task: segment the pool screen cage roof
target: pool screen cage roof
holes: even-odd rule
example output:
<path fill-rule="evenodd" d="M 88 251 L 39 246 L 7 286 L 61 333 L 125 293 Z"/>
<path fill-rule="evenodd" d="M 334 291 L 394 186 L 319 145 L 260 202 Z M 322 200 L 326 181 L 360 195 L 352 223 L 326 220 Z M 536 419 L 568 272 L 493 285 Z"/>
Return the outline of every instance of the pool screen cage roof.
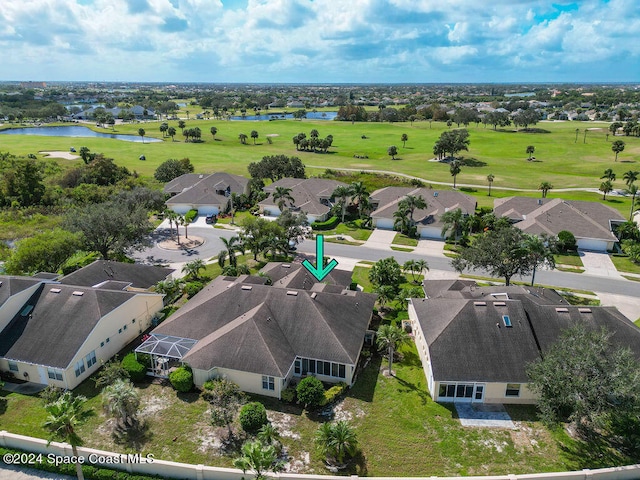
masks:
<path fill-rule="evenodd" d="M 184 357 L 197 342 L 197 340 L 158 334 L 151 334 L 149 338 L 144 341 L 140 346 L 135 349 L 135 353 L 143 353 L 151 355 L 158 356 L 180 359 Z"/>

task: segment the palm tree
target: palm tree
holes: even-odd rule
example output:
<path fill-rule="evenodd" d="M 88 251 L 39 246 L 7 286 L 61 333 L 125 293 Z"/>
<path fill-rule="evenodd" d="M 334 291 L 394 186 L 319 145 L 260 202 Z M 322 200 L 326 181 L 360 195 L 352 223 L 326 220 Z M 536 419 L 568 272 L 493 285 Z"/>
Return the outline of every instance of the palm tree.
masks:
<path fill-rule="evenodd" d="M 167 131 L 167 133 L 172 139 L 173 142 L 176 134 L 176 129 L 173 127 L 169 127 Z"/>
<path fill-rule="evenodd" d="M 173 224 L 177 219 L 177 213 L 170 209 L 165 209 L 164 213 L 165 217 L 169 221 L 170 227 L 170 234 L 173 238 Z M 177 221 L 176 223 L 176 231 L 177 229 Z"/>
<path fill-rule="evenodd" d="M 317 129 L 312 129 L 310 132 L 310 137 L 313 138 L 317 138 L 319 137 L 319 133 Z"/>
<path fill-rule="evenodd" d="M 185 263 L 181 271 L 186 274 L 186 276 L 194 280 L 199 280 L 199 271 L 206 268 L 205 262 L 201 259 L 196 259 L 192 261 Z"/>
<path fill-rule="evenodd" d="M 86 422 L 88 418 L 94 414 L 93 410 L 88 410 L 84 407 L 87 400 L 85 396 L 74 396 L 69 390 L 60 396 L 55 402 L 45 405 L 45 409 L 48 415 L 43 427 L 50 431 L 49 443 L 54 440 L 62 441 L 71 445 L 74 458 L 77 459 L 78 455 L 77 447 L 82 445 L 83 441 L 76 432 L 77 428 Z M 81 464 L 76 461 L 76 469 L 78 480 L 84 480 Z"/>
<path fill-rule="evenodd" d="M 244 474 L 247 470 L 251 470 L 255 475 L 255 480 L 263 480 L 269 477 L 264 472 L 271 471 L 275 473 L 282 470 L 283 466 L 277 459 L 277 454 L 273 445 L 264 445 L 259 441 L 245 442 L 241 448 L 242 456 L 234 460 L 233 465 L 237 468 L 241 469 Z"/>
<path fill-rule="evenodd" d="M 606 200 L 606 195 L 612 191 L 613 189 L 613 185 L 611 181 L 609 180 L 605 180 L 607 181 L 602 182 L 600 186 L 599 190 L 603 192 L 603 200 Z"/>
<path fill-rule="evenodd" d="M 528 160 L 531 161 L 533 153 L 535 152 L 535 147 L 532 145 L 530 145 L 526 147 L 526 153 L 529 155 Z"/>
<path fill-rule="evenodd" d="M 348 200 L 349 200 L 353 193 L 353 192 L 350 186 L 340 185 L 332 192 L 332 197 L 336 197 L 340 199 L 341 211 L 341 221 L 343 224 L 348 204 Z"/>
<path fill-rule="evenodd" d="M 491 196 L 491 190 L 492 184 L 495 178 L 496 177 L 492 174 L 490 174 L 487 176 L 487 180 L 489 185 L 489 191 L 488 196 Z"/>
<path fill-rule="evenodd" d="M 403 270 L 410 272 L 413 279 L 413 283 L 418 283 L 418 275 L 422 275 L 422 272 L 429 271 L 428 263 L 424 260 L 408 260 L 403 266 Z"/>
<path fill-rule="evenodd" d="M 89 163 L 90 155 L 89 156 L 90 150 L 88 147 L 84 146 L 80 148 L 79 153 L 84 163 L 87 164 Z"/>
<path fill-rule="evenodd" d="M 367 189 L 363 182 L 360 181 L 351 183 L 350 187 L 352 194 L 351 201 L 357 201 L 358 208 L 358 212 L 360 219 L 362 216 L 363 206 L 366 198 L 369 196 Z"/>
<path fill-rule="evenodd" d="M 544 181 L 546 182 L 542 182 L 539 186 L 538 189 L 542 191 L 542 198 L 546 198 L 547 196 L 548 191 L 552 189 L 553 187 L 551 183 Z"/>
<path fill-rule="evenodd" d="M 224 237 L 220 237 L 220 238 L 224 245 L 226 254 L 229 260 L 229 264 L 234 267 L 237 267 L 237 261 L 236 252 L 241 253 L 243 252 L 243 246 L 239 236 L 233 236 L 228 239 Z"/>
<path fill-rule="evenodd" d="M 169 127 L 167 123 L 165 122 L 164 122 L 160 125 L 159 129 L 162 134 L 163 138 L 166 136 L 166 133 Z"/>
<path fill-rule="evenodd" d="M 277 205 L 280 211 L 283 212 L 286 201 L 288 201 L 292 204 L 295 202 L 291 194 L 292 189 L 287 187 L 277 186 L 274 191 L 272 195 L 273 200 Z"/>
<path fill-rule="evenodd" d="M 632 185 L 631 183 L 626 191 L 627 193 L 632 195 L 632 199 L 631 203 L 629 220 L 631 220 L 633 216 L 633 213 L 635 204 L 635 200 L 639 190 L 638 186 L 632 183 Z"/>
<path fill-rule="evenodd" d="M 122 426 L 126 426 L 135 422 L 140 404 L 140 397 L 137 390 L 129 380 L 120 379 L 102 389 L 103 405 L 107 414 L 119 420 Z"/>
<path fill-rule="evenodd" d="M 454 180 L 453 187 L 455 190 L 456 186 L 456 180 L 457 176 L 461 171 L 461 162 L 458 160 L 453 160 L 450 165 L 450 174 L 453 176 Z"/>
<path fill-rule="evenodd" d="M 457 241 L 463 225 L 465 220 L 465 216 L 460 208 L 454 210 L 450 210 L 446 212 L 441 216 L 441 220 L 443 224 L 441 235 L 443 238 L 447 236 L 447 233 L 454 237 L 454 242 L 457 246 Z"/>
<path fill-rule="evenodd" d="M 143 128 L 139 128 L 138 130 L 138 134 L 142 137 L 142 143 L 144 143 L 144 137 L 146 133 L 144 129 Z"/>
<path fill-rule="evenodd" d="M 402 134 L 401 136 L 401 140 L 403 143 L 403 148 L 405 148 L 406 142 L 407 140 L 408 142 L 408 135 L 406 134 Z"/>
<path fill-rule="evenodd" d="M 555 268 L 554 245 L 549 237 L 544 234 L 542 236 L 526 234 L 525 245 L 529 254 L 529 258 L 532 270 L 532 275 L 531 286 L 534 286 L 536 271 L 538 267 L 545 265 L 551 269 Z"/>
<path fill-rule="evenodd" d="M 387 351 L 389 359 L 389 375 L 392 375 L 392 365 L 394 352 L 402 345 L 409 342 L 409 336 L 405 330 L 396 326 L 385 324 L 378 329 L 376 341 L 379 349 Z"/>
<path fill-rule="evenodd" d="M 609 181 L 614 182 L 616 179 L 616 175 L 611 168 L 609 168 L 605 170 L 603 176 L 600 177 L 600 179 L 605 179 Z"/>
<path fill-rule="evenodd" d="M 639 176 L 640 172 L 631 170 L 624 173 L 623 178 L 625 182 L 629 188 L 638 178 L 638 174 Z"/>
<path fill-rule="evenodd" d="M 217 133 L 218 129 L 214 126 L 213 125 L 210 129 L 211 136 L 215 138 L 215 136 Z"/>
<path fill-rule="evenodd" d="M 250 134 L 250 135 L 254 142 L 254 146 L 256 144 L 256 140 L 259 136 L 258 132 L 256 130 L 252 130 Z"/>
<path fill-rule="evenodd" d="M 412 225 L 408 216 L 408 210 L 399 204 L 399 209 L 393 214 L 394 220 L 394 229 L 402 233 L 408 233 Z"/>
<path fill-rule="evenodd" d="M 611 149 L 615 154 L 615 160 L 617 163 L 618 154 L 624 151 L 625 146 L 625 142 L 621 140 L 617 140 L 613 142 L 612 143 Z"/>
<path fill-rule="evenodd" d="M 186 220 L 185 216 L 179 215 L 178 216 L 176 220 L 176 228 L 178 232 L 178 225 L 181 225 L 185 227 L 185 239 L 188 239 L 188 223 L 190 223 Z M 178 235 L 178 244 L 179 242 L 179 233 Z"/>
<path fill-rule="evenodd" d="M 259 441 L 264 445 L 270 445 L 274 446 L 277 452 L 281 450 L 282 446 L 280 440 L 280 435 L 276 427 L 274 427 L 271 423 L 267 423 L 261 427 L 256 436 Z"/>
<path fill-rule="evenodd" d="M 344 465 L 344 462 L 347 457 L 352 457 L 356 454 L 358 447 L 358 443 L 356 434 L 354 430 L 347 421 L 343 420 L 333 424 L 325 423 L 320 426 L 316 432 L 315 438 L 315 442 L 322 453 L 329 462 L 334 461 L 339 465 Z"/>
<path fill-rule="evenodd" d="M 178 128 L 179 128 L 183 131 L 186 126 L 186 124 L 183 120 L 179 120 L 178 123 Z"/>
<path fill-rule="evenodd" d="M 388 155 L 391 156 L 392 156 L 392 160 L 395 160 L 395 154 L 396 156 L 398 152 L 396 146 L 393 145 L 388 147 Z"/>
<path fill-rule="evenodd" d="M 407 195 L 401 202 L 406 209 L 409 216 L 411 226 L 414 226 L 415 224 L 413 217 L 414 213 L 416 209 L 427 209 L 427 203 L 421 194 L 416 196 L 412 195 Z"/>

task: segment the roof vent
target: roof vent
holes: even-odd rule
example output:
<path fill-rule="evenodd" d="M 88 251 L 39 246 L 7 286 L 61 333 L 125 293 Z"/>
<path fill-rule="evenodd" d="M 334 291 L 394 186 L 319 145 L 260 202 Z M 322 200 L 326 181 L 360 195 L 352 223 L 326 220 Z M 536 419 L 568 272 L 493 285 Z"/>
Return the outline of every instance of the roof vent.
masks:
<path fill-rule="evenodd" d="M 434 197 L 438 197 L 438 192 L 434 192 L 433 195 Z"/>
<path fill-rule="evenodd" d="M 84 292 L 82 291 L 74 291 L 72 294 L 72 295 L 77 296 L 83 296 L 84 294 Z"/>
<path fill-rule="evenodd" d="M 248 291 L 252 290 L 252 286 L 248 285 L 244 285 L 240 288 L 243 290 L 247 290 Z"/>
<path fill-rule="evenodd" d="M 543 204 L 543 200 L 542 199 L 538 199 L 538 202 L 537 200 L 538 205 L 542 205 Z"/>
<path fill-rule="evenodd" d="M 296 291 L 288 291 L 285 293 L 289 296 L 297 296 L 298 294 L 298 292 Z"/>
<path fill-rule="evenodd" d="M 0 283 L 0 287 L 1 287 L 3 283 L 1 280 Z"/>
<path fill-rule="evenodd" d="M 312 299 L 315 299 L 317 296 L 317 292 L 314 292 L 310 295 Z"/>
<path fill-rule="evenodd" d="M 487 305 L 485 301 L 475 301 L 474 304 L 476 306 L 485 306 Z"/>
<path fill-rule="evenodd" d="M 291 268 L 291 265 L 289 264 L 282 264 L 282 266 L 281 264 L 282 268 Z"/>
<path fill-rule="evenodd" d="M 61 289 L 59 288 L 51 288 L 50 291 L 51 293 L 55 293 L 57 294 L 61 292 Z"/>
<path fill-rule="evenodd" d="M 505 326 L 508 327 L 512 327 L 512 323 L 510 317 L 507 315 L 503 315 L 502 318 Z"/>
<path fill-rule="evenodd" d="M 205 176 L 202 174 L 200 174 L 199 177 L 201 179 Z"/>
<path fill-rule="evenodd" d="M 591 308 L 590 308 L 583 307 L 578 309 L 580 313 L 592 313 L 592 312 Z"/>
<path fill-rule="evenodd" d="M 506 303 L 501 301 L 502 302 L 494 302 L 493 305 L 496 306 L 506 306 Z"/>
<path fill-rule="evenodd" d="M 562 307 L 556 307 L 555 309 L 557 313 L 567 313 L 569 312 L 568 308 Z"/>

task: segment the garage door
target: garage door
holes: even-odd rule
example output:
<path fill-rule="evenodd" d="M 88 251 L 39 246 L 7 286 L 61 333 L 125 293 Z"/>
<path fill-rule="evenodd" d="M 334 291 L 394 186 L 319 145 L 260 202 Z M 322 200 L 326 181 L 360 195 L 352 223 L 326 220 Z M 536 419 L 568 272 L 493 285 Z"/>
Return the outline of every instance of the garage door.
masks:
<path fill-rule="evenodd" d="M 607 242 L 602 240 L 592 239 L 586 239 L 577 239 L 578 248 L 587 250 L 602 251 L 607 251 Z"/>
<path fill-rule="evenodd" d="M 393 219 L 379 218 L 380 219 L 376 219 L 375 226 L 377 228 L 384 229 L 393 230 L 393 223 L 394 225 Z"/>

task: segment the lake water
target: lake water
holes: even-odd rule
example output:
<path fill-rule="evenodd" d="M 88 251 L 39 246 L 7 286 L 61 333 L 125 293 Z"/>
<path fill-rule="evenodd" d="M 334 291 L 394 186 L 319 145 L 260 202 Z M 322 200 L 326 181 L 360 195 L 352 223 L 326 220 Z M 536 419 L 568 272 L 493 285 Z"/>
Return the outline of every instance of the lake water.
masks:
<path fill-rule="evenodd" d="M 47 136 L 70 137 L 90 137 L 109 138 L 132 142 L 142 143 L 143 139 L 138 135 L 128 135 L 108 133 L 96 132 L 84 126 L 56 126 L 52 127 L 17 128 L 0 131 L 0 134 L 11 135 L 26 135 Z M 160 142 L 163 140 L 144 136 L 144 143 Z"/>
<path fill-rule="evenodd" d="M 292 113 L 275 112 L 273 113 L 263 114 L 259 115 L 233 116 L 230 117 L 231 120 L 241 120 L 266 121 L 273 119 L 275 120 L 290 119 L 294 118 Z M 337 112 L 306 112 L 306 119 L 319 120 L 334 120 L 337 115 Z"/>

